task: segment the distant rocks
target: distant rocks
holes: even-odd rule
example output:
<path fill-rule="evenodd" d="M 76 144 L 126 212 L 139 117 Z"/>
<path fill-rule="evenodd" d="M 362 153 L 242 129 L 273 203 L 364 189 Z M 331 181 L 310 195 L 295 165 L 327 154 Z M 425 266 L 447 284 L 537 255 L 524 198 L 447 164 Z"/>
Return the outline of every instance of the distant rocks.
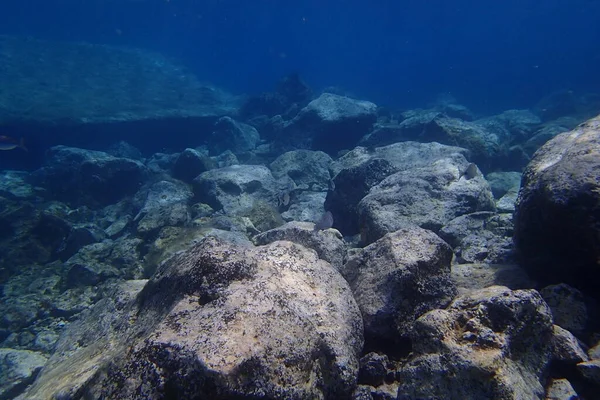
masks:
<path fill-rule="evenodd" d="M 0 101 L 3 105 L 0 115 L 1 122 L 21 122 L 71 124 L 109 123 L 155 119 L 218 116 L 232 113 L 237 106 L 235 98 L 216 89 L 201 84 L 194 76 L 161 55 L 134 49 L 82 43 L 54 42 L 22 37 L 0 36 L 0 46 L 3 50 L 2 61 L 3 68 L 0 74 Z"/>
<path fill-rule="evenodd" d="M 137 191 L 146 178 L 147 168 L 140 162 L 132 159 L 115 157 L 103 152 L 87 150 L 63 146 L 55 146 L 48 151 L 47 160 L 44 166 L 33 174 L 34 183 L 44 187 L 52 198 L 74 205 L 81 205 L 102 206 L 117 202 L 127 195 L 131 195 Z"/>
<path fill-rule="evenodd" d="M 598 261 L 600 257 L 600 215 L 599 211 L 600 197 L 600 186 L 598 178 L 600 167 L 600 118 L 596 117 L 581 125 L 573 131 L 559 135 L 544 145 L 537 153 L 524 172 L 522 186 L 516 205 L 515 216 L 515 245 L 520 261 L 533 277 L 547 283 L 567 283 L 585 291 L 589 294 L 597 297 L 597 289 L 600 284 L 600 275 L 598 271 Z"/>
<path fill-rule="evenodd" d="M 296 117 L 287 123 L 281 130 L 280 137 L 276 142 L 283 147 L 293 147 L 324 151 L 332 155 L 341 149 L 353 147 L 361 137 L 369 132 L 375 122 L 377 117 L 375 104 L 367 101 L 363 101 L 328 93 L 324 93 L 301 110 Z"/>

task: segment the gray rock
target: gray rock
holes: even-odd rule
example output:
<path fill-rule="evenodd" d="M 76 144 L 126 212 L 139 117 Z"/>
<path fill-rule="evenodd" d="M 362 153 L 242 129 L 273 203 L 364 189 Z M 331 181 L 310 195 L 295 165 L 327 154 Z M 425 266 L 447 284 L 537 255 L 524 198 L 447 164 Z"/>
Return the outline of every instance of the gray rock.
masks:
<path fill-rule="evenodd" d="M 531 281 L 524 270 L 520 267 L 516 265 L 473 264 L 472 264 L 452 264 L 452 278 L 456 285 L 461 295 L 470 293 L 474 291 L 492 286 L 506 286 L 513 290 L 520 289 L 527 289 L 534 286 L 534 282 Z"/>
<path fill-rule="evenodd" d="M 376 112 L 377 106 L 371 102 L 357 100 L 347 97 L 329 93 L 324 93 L 311 102 L 299 112 L 297 116 L 285 125 L 276 141 L 281 142 L 286 147 L 305 148 L 324 151 L 330 154 L 334 154 L 341 149 L 354 147 L 361 137 L 370 131 L 377 118 Z"/>
<path fill-rule="evenodd" d="M 451 158 L 440 159 L 427 166 L 398 172 L 388 177 L 371 189 L 358 205 L 359 222 L 363 243 L 371 243 L 389 232 L 393 232 L 405 226 L 416 225 L 436 232 L 456 217 L 478 211 L 493 211 L 495 206 L 489 186 L 480 173 L 470 180 L 460 176 L 469 164 L 461 154 Z"/>
<path fill-rule="evenodd" d="M 512 141 L 522 142 L 531 137 L 542 122 L 538 116 L 529 110 L 519 110 L 513 109 L 505 111 L 498 115 L 482 119 L 476 121 L 476 123 L 487 128 L 491 131 L 494 132 L 505 141 L 509 140 Z"/>
<path fill-rule="evenodd" d="M 583 294 L 578 290 L 566 284 L 548 285 L 541 289 L 540 293 L 551 309 L 554 317 L 554 323 L 582 338 L 590 323 L 589 311 Z"/>
<path fill-rule="evenodd" d="M 135 193 L 143 182 L 147 174 L 147 169 L 141 162 L 134 160 L 114 157 L 104 152 L 94 151 L 62 146 L 56 146 L 47 151 L 47 159 L 44 166 L 31 175 L 36 183 L 47 189 L 52 198 L 73 205 L 84 205 L 95 206 L 115 203 L 124 197 Z"/>
<path fill-rule="evenodd" d="M 46 357 L 39 353 L 27 350 L 20 350 L 5 348 L 0 348 L 0 400 L 6 400 L 13 399 L 22 392 L 27 386 L 31 384 L 47 361 Z"/>
<path fill-rule="evenodd" d="M 433 310 L 421 316 L 415 323 L 412 346 L 413 353 L 396 375 L 401 383 L 398 392 L 398 399 L 432 398 L 455 399 L 543 399 L 545 394 L 544 386 L 549 361 L 551 357 L 552 318 L 549 308 L 538 293 L 533 290 L 520 290 L 512 291 L 504 287 L 494 286 L 457 298 L 446 310 Z"/>
<path fill-rule="evenodd" d="M 515 205 L 518 198 L 519 188 L 515 187 L 510 190 L 499 199 L 496 202 L 496 208 L 499 213 L 508 213 L 512 214 L 515 210 Z"/>
<path fill-rule="evenodd" d="M 340 233 L 332 229 L 328 229 L 321 231 L 314 231 L 312 223 L 292 221 L 282 226 L 256 235 L 253 239 L 257 245 L 265 245 L 277 241 L 284 240 L 293 242 L 315 251 L 320 258 L 328 262 L 339 271 L 346 260 L 346 246 L 341 237 Z"/>
<path fill-rule="evenodd" d="M 511 191 L 515 188 L 520 188 L 521 176 L 523 175 L 519 172 L 492 172 L 484 176 L 490 185 L 493 194 L 496 199 L 499 199 L 506 194 Z"/>
<path fill-rule="evenodd" d="M 588 121 L 572 131 L 557 136 L 539 149 L 525 171 L 515 211 L 515 231 L 514 240 L 521 264 L 527 268 L 533 278 L 549 283 L 565 282 L 598 298 L 597 289 L 600 285 L 600 273 L 598 267 L 600 256 L 600 215 L 597 208 L 600 203 L 600 184 L 598 180 L 598 170 L 600 170 L 600 116 Z"/>
<path fill-rule="evenodd" d="M 514 262 L 514 255 L 512 238 L 513 232 L 512 214 L 498 214 L 490 212 L 478 212 L 460 216 L 450 221 L 439 230 L 439 236 L 451 245 L 456 256 L 456 263 L 473 263 L 504 264 Z"/>
<path fill-rule="evenodd" d="M 384 383 L 385 380 L 388 373 L 389 358 L 384 354 L 380 354 L 371 352 L 360 358 L 359 382 L 368 385 L 376 387 Z"/>
<path fill-rule="evenodd" d="M 260 140 L 259 132 L 254 127 L 234 120 L 227 116 L 220 118 L 215 122 L 211 139 L 208 144 L 211 153 L 219 154 L 228 150 L 235 154 L 238 154 L 250 151 L 256 148 Z"/>
<path fill-rule="evenodd" d="M 579 343 L 573 334 L 557 325 L 553 325 L 553 332 L 552 344 L 553 348 L 553 360 L 561 362 L 567 365 L 574 365 L 581 362 L 589 361 L 589 357 Z"/>
<path fill-rule="evenodd" d="M 293 221 L 316 222 L 324 214 L 325 210 L 324 205 L 326 197 L 326 192 L 298 191 L 294 191 L 291 197 L 289 208 L 280 214 L 284 220 L 288 222 Z"/>
<path fill-rule="evenodd" d="M 134 219 L 137 224 L 137 232 L 142 235 L 146 235 L 155 232 L 165 226 L 174 226 L 187 224 L 191 218 L 189 203 L 193 196 L 192 192 L 187 185 L 180 182 L 160 181 L 152 185 L 149 189 L 144 205 Z"/>
<path fill-rule="evenodd" d="M 69 288 L 84 286 L 92 286 L 111 278 L 119 277 L 124 278 L 141 278 L 144 274 L 144 270 L 142 257 L 140 253 L 143 240 L 138 238 L 120 238 L 114 241 L 108 239 L 101 242 L 92 244 L 85 246 L 81 249 L 65 263 L 65 269 L 68 271 L 65 278 L 65 285 Z"/>
<path fill-rule="evenodd" d="M 600 359 L 592 359 L 594 360 L 584 362 L 577 364 L 578 371 L 589 381 L 596 385 L 600 385 Z"/>
<path fill-rule="evenodd" d="M 44 193 L 41 188 L 37 188 L 28 183 L 27 180 L 29 173 L 24 171 L 14 171 L 8 170 L 0 172 L 0 195 L 7 198 L 12 199 L 24 200 L 27 199 L 32 199 Z"/>
<path fill-rule="evenodd" d="M 429 110 L 415 110 L 405 116 L 408 117 L 399 124 L 401 128 L 409 139 L 424 142 L 437 142 L 448 145 L 460 146 L 471 151 L 471 156 L 478 162 L 498 156 L 503 138 L 492 132 L 485 127 L 474 122 L 469 122 L 454 118 L 450 118 L 441 112 Z"/>
<path fill-rule="evenodd" d="M 259 165 L 234 165 L 205 172 L 194 180 L 194 192 L 197 199 L 208 204 L 216 210 L 222 210 L 229 215 L 247 215 L 258 200 L 276 207 L 279 191 L 279 185 L 267 167 Z"/>
<path fill-rule="evenodd" d="M 217 163 L 206 155 L 195 149 L 187 148 L 182 152 L 181 152 L 174 163 L 172 172 L 174 178 L 179 179 L 185 182 L 190 183 L 201 173 L 217 167 Z"/>
<path fill-rule="evenodd" d="M 120 302 L 107 298 L 73 329 L 69 328 L 48 366 L 24 398 L 49 398 L 58 393 L 69 395 L 80 393 L 96 398 L 101 395 L 106 399 L 158 398 L 166 386 L 181 398 L 229 399 L 233 397 L 304 398 L 348 398 L 354 389 L 358 372 L 358 357 L 362 347 L 362 325 L 360 313 L 347 284 L 337 271 L 311 251 L 290 242 L 276 242 L 260 248 L 236 246 L 215 238 L 207 238 L 162 266 L 139 295 L 114 295 Z"/>
<path fill-rule="evenodd" d="M 288 177 L 294 182 L 296 186 L 305 187 L 313 191 L 327 191 L 329 187 L 329 182 L 331 178 L 329 172 L 329 165 L 332 161 L 331 157 L 325 153 L 320 151 L 298 150 L 283 153 L 269 165 L 273 175 L 277 179 Z"/>
<path fill-rule="evenodd" d="M 110 238 L 114 239 L 122 235 L 132 223 L 133 219 L 130 215 L 125 215 L 118 219 L 109 225 L 105 230 L 106 235 Z"/>
<path fill-rule="evenodd" d="M 430 165 L 435 161 L 449 157 L 456 157 L 461 158 L 460 154 L 468 154 L 467 150 L 456 147 L 447 146 L 436 143 L 428 143 L 405 142 L 372 149 L 358 147 L 333 162 L 330 167 L 333 178 L 334 188 L 328 192 L 325 207 L 334 215 L 334 226 L 346 235 L 352 235 L 358 233 L 360 229 L 358 211 L 358 205 L 360 201 L 369 191 L 373 187 L 389 176 L 398 171 L 403 171 Z"/>
<path fill-rule="evenodd" d="M 358 146 L 335 161 L 330 165 L 331 175 L 335 177 L 341 170 L 358 166 L 372 159 L 383 159 L 387 161 L 395 168 L 400 171 L 416 168 L 425 167 L 438 160 L 446 158 L 453 158 L 460 154 L 465 157 L 469 157 L 469 150 L 463 148 L 435 143 L 421 143 L 408 141 L 370 149 Z"/>
<path fill-rule="evenodd" d="M 363 316 L 367 345 L 376 348 L 400 341 L 408 336 L 412 330 L 414 322 L 418 317 L 429 310 L 447 305 L 456 293 L 456 288 L 450 276 L 450 265 L 452 254 L 450 247 L 434 233 L 417 227 L 402 229 L 387 235 L 351 256 L 341 271 L 350 285 Z"/>
<path fill-rule="evenodd" d="M 576 400 L 580 398 L 577 393 L 573 388 L 570 382 L 567 379 L 562 378 L 558 379 L 551 379 L 547 389 L 545 400 Z"/>

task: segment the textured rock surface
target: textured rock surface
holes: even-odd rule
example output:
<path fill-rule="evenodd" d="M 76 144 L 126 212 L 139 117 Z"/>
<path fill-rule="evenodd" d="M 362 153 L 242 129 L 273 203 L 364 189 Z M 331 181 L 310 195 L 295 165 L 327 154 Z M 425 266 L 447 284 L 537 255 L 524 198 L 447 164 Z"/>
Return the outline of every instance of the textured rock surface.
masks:
<path fill-rule="evenodd" d="M 466 294 L 481 289 L 492 286 L 506 286 L 513 290 L 530 288 L 535 286 L 535 283 L 529 278 L 524 270 L 516 265 L 478 264 L 452 264 L 452 278 L 456 285 L 460 294 Z"/>
<path fill-rule="evenodd" d="M 0 348 L 0 399 L 7 400 L 14 398 L 24 390 L 35 378 L 46 362 L 47 358 L 41 354 L 36 352 L 25 350 L 6 349 Z"/>
<path fill-rule="evenodd" d="M 230 215 L 237 215 L 246 214 L 254 207 L 256 202 L 260 201 L 276 207 L 279 190 L 277 182 L 267 167 L 258 165 L 234 165 L 205 172 L 194 179 L 194 193 L 198 199 L 210 205 L 217 210 L 223 209 L 224 212 Z"/>
<path fill-rule="evenodd" d="M 376 120 L 376 105 L 370 102 L 352 99 L 348 97 L 328 93 L 324 93 L 301 110 L 296 117 L 286 124 L 280 136 L 276 141 L 282 142 L 286 145 L 298 148 L 309 148 L 315 150 L 321 150 L 332 154 L 341 149 L 354 147 L 360 138 L 368 132 Z"/>
<path fill-rule="evenodd" d="M 48 151 L 45 166 L 34 172 L 33 177 L 35 182 L 46 189 L 53 199 L 64 201 L 73 205 L 80 205 L 97 206 L 115 203 L 127 195 L 131 195 L 138 190 L 146 176 L 147 172 L 146 167 L 138 161 L 124 158 L 113 157 L 107 153 L 63 146 L 55 146 Z"/>
<path fill-rule="evenodd" d="M 371 189 L 358 205 L 358 209 L 361 237 L 364 243 L 371 243 L 386 234 L 407 226 L 416 225 L 436 232 L 453 219 L 459 216 L 479 211 L 493 211 L 495 206 L 489 185 L 479 173 L 470 180 L 460 176 L 468 164 L 462 155 L 458 154 L 451 158 L 440 159 L 427 166 L 400 171 L 388 177 Z"/>
<path fill-rule="evenodd" d="M 584 334 L 589 327 L 590 321 L 590 314 L 583 294 L 578 290 L 566 284 L 560 284 L 556 285 L 550 285 L 541 289 L 540 293 L 548 304 L 552 311 L 554 319 L 554 323 L 580 337 Z"/>
<path fill-rule="evenodd" d="M 446 306 L 456 293 L 456 289 L 450 275 L 450 265 L 452 254 L 450 247 L 434 233 L 417 227 L 402 229 L 387 235 L 353 255 L 343 267 L 342 273 L 350 285 L 363 316 L 367 346 L 378 348 L 400 341 L 411 333 L 414 322 L 418 317 L 429 310 Z"/>
<path fill-rule="evenodd" d="M 358 204 L 363 197 L 368 194 L 369 190 L 386 178 L 396 172 L 409 170 L 413 168 L 425 167 L 438 160 L 446 158 L 461 158 L 461 154 L 465 155 L 469 152 L 464 149 L 432 143 L 402 142 L 383 147 L 369 149 L 362 147 L 358 147 L 347 153 L 331 164 L 334 187 L 328 194 L 325 204 L 326 209 L 332 212 L 334 217 L 334 226 L 346 235 L 352 235 L 359 232 Z"/>
<path fill-rule="evenodd" d="M 173 178 L 179 179 L 185 182 L 191 183 L 197 176 L 206 171 L 216 168 L 217 166 L 216 162 L 204 154 L 197 150 L 189 148 L 187 148 L 178 155 L 172 169 Z"/>
<path fill-rule="evenodd" d="M 304 150 L 297 150 L 284 153 L 270 164 L 270 168 L 274 177 L 277 179 L 288 177 L 294 182 L 296 186 L 301 187 L 315 191 L 328 191 L 330 178 L 329 165 L 332 161 L 331 157 L 324 152 Z"/>
<path fill-rule="evenodd" d="M 358 372 L 358 359 L 362 346 L 362 323 L 359 310 L 345 281 L 337 271 L 311 251 L 290 242 L 276 242 L 263 247 L 235 246 L 216 238 L 207 238 L 194 247 L 165 264 L 135 299 L 135 288 L 107 299 L 64 336 L 47 369 L 23 398 L 32 399 L 50 398 L 54 394 L 112 399 L 156 398 L 167 396 L 190 399 L 202 398 L 221 399 L 252 397 L 283 398 L 347 398 L 354 389 Z"/>
<path fill-rule="evenodd" d="M 161 181 L 154 184 L 148 189 L 146 199 L 143 206 L 134 219 L 137 224 L 137 232 L 142 235 L 153 233 L 165 226 L 171 226 L 184 225 L 190 221 L 190 214 L 189 203 L 193 196 L 192 192 L 188 186 L 180 182 Z"/>
<path fill-rule="evenodd" d="M 490 212 L 478 212 L 460 216 L 448 222 L 439 232 L 440 237 L 452 246 L 458 263 L 477 263 L 504 264 L 514 262 L 514 255 L 512 238 L 513 232 L 512 214 L 498 214 Z"/>
<path fill-rule="evenodd" d="M 262 233 L 254 237 L 254 242 L 258 245 L 265 245 L 272 242 L 281 240 L 290 241 L 299 244 L 316 252 L 320 258 L 326 261 L 339 270 L 346 260 L 346 246 L 344 242 L 340 237 L 340 233 L 332 229 L 318 231 L 314 231 L 314 224 L 307 222 L 299 222 L 293 221 L 282 226 Z"/>
<path fill-rule="evenodd" d="M 532 277 L 548 283 L 568 283 L 598 298 L 598 288 L 600 284 L 600 270 L 597 263 L 600 258 L 600 116 L 588 121 L 572 131 L 559 135 L 540 148 L 524 172 L 522 186 L 516 206 L 515 217 L 515 245 L 521 264 L 531 273 Z"/>
<path fill-rule="evenodd" d="M 539 294 L 533 290 L 522 290 L 512 291 L 505 287 L 495 286 L 457 298 L 446 310 L 433 310 L 420 317 L 416 322 L 413 337 L 413 354 L 409 362 L 398 371 L 398 378 L 401 382 L 398 393 L 398 399 L 432 398 L 455 399 L 543 399 L 545 376 L 551 355 L 552 317 L 549 309 Z"/>
<path fill-rule="evenodd" d="M 211 140 L 207 143 L 212 153 L 219 154 L 228 150 L 236 154 L 250 151 L 256 148 L 260 140 L 260 136 L 257 130 L 251 126 L 234 120 L 230 117 L 226 116 L 220 118 L 215 122 Z"/>

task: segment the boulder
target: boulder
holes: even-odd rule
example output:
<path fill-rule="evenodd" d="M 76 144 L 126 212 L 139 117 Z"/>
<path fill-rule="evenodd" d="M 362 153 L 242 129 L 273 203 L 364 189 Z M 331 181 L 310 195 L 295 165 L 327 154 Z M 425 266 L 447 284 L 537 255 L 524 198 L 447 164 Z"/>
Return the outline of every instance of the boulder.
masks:
<path fill-rule="evenodd" d="M 520 263 L 528 270 L 532 277 L 544 283 L 567 283 L 599 299 L 597 288 L 600 286 L 600 270 L 598 266 L 600 253 L 600 117 L 596 117 L 579 126 L 571 132 L 560 134 L 540 148 L 524 172 L 522 184 L 515 210 L 515 227 L 514 240 Z"/>
<path fill-rule="evenodd" d="M 513 232 L 512 214 L 498 214 L 487 211 L 483 211 L 460 216 L 450 221 L 439 230 L 438 235 L 453 247 L 457 263 L 477 263 L 504 264 L 515 262 L 512 238 Z"/>
<path fill-rule="evenodd" d="M 427 166 L 439 159 L 449 157 L 453 158 L 462 155 L 468 155 L 468 151 L 460 148 L 433 143 L 402 142 L 387 146 L 370 149 L 358 147 L 347 153 L 331 164 L 330 168 L 333 179 L 333 189 L 328 192 L 325 204 L 325 208 L 333 213 L 334 219 L 334 226 L 345 235 L 354 235 L 360 231 L 358 212 L 358 205 L 360 201 L 369 191 L 373 187 L 389 176 L 396 172 Z"/>
<path fill-rule="evenodd" d="M 330 154 L 334 154 L 341 149 L 354 147 L 361 137 L 370 131 L 377 118 L 376 105 L 370 102 L 357 100 L 347 97 L 329 93 L 324 93 L 298 112 L 297 116 L 286 124 L 276 141 L 282 142 L 288 146 L 299 148 L 305 148 L 324 151 Z"/>
<path fill-rule="evenodd" d="M 257 235 L 253 239 L 257 245 L 265 245 L 277 241 L 283 240 L 293 242 L 315 251 L 320 258 L 328 262 L 334 267 L 339 270 L 346 261 L 346 246 L 339 233 L 333 229 L 329 229 L 321 231 L 314 231 L 314 224 L 305 222 L 291 221 L 282 226 L 267 231 Z"/>
<path fill-rule="evenodd" d="M 115 294 L 102 300 L 85 319 L 71 325 L 45 370 L 24 396 L 28 399 L 61 397 L 78 395 L 109 399 L 157 398 L 161 397 L 226 399 L 259 397 L 274 398 L 348 398 L 355 388 L 363 339 L 360 313 L 347 284 L 337 271 L 311 251 L 290 242 L 275 242 L 263 247 L 237 246 L 211 236 L 162 265 L 140 294 Z"/>
<path fill-rule="evenodd" d="M 31 384 L 47 361 L 46 357 L 38 352 L 5 348 L 0 348 L 0 399 L 5 400 L 13 399 L 23 391 L 30 384 Z"/>
<path fill-rule="evenodd" d="M 229 215 L 247 215 L 258 200 L 276 208 L 279 191 L 279 185 L 267 167 L 259 165 L 234 165 L 205 172 L 194 179 L 194 191 L 196 199 L 208 204 L 216 210 L 222 210 Z"/>
<path fill-rule="evenodd" d="M 63 146 L 55 146 L 48 151 L 45 166 L 31 174 L 35 182 L 48 191 L 48 196 L 55 200 L 63 201 L 73 206 L 86 205 L 92 207 L 103 206 L 117 202 L 126 196 L 134 194 L 145 180 L 147 173 L 146 167 L 140 161 L 111 156 L 107 153 Z"/>
<path fill-rule="evenodd" d="M 545 392 L 544 388 L 549 362 L 552 356 L 552 339 L 553 333 L 552 316 L 550 310 L 539 294 L 533 290 L 512 290 L 499 286 L 492 286 L 455 299 L 448 308 L 433 310 L 423 315 L 416 321 L 412 339 L 412 355 L 396 374 L 400 383 L 397 399 L 433 398 L 456 399 L 544 399 Z"/>
<path fill-rule="evenodd" d="M 194 195 L 187 185 L 180 182 L 162 181 L 153 184 L 149 189 L 143 206 L 134 219 L 137 224 L 137 232 L 142 235 L 147 235 L 155 232 L 165 226 L 171 226 L 184 225 L 189 222 L 191 217 L 189 203 Z"/>
<path fill-rule="evenodd" d="M 524 270 L 517 265 L 505 264 L 487 264 L 478 263 L 474 264 L 452 264 L 452 278 L 458 288 L 459 294 L 463 295 L 492 286 L 506 286 L 513 290 L 522 289 L 527 289 L 535 286 L 535 283 L 529 278 Z"/>
<path fill-rule="evenodd" d="M 432 309 L 446 306 L 456 294 L 456 289 L 450 275 L 450 265 L 452 254 L 450 247 L 434 233 L 417 227 L 413 227 L 388 234 L 351 256 L 341 271 L 350 286 L 362 313 L 364 322 L 366 346 L 367 350 L 375 349 L 402 353 L 401 345 L 411 333 L 416 319 L 424 313 Z"/>
<path fill-rule="evenodd" d="M 218 119 L 214 125 L 211 140 L 207 144 L 211 153 L 218 154 L 228 150 L 235 154 L 247 152 L 255 149 L 259 143 L 260 139 L 260 135 L 256 129 L 250 125 L 245 124 L 235 120 L 227 116 Z"/>
<path fill-rule="evenodd" d="M 361 237 L 364 243 L 371 243 L 388 233 L 410 225 L 415 225 L 437 232 L 453 219 L 459 216 L 479 211 L 494 211 L 495 205 L 488 183 L 479 172 L 471 180 L 461 174 L 469 165 L 462 155 L 456 153 L 455 157 L 439 159 L 424 167 L 413 168 L 395 173 L 371 188 L 369 192 L 357 205 Z"/>
<path fill-rule="evenodd" d="M 325 153 L 320 151 L 300 150 L 296 150 L 282 154 L 269 165 L 273 175 L 276 179 L 287 178 L 291 179 L 294 183 L 296 187 L 306 188 L 312 191 L 328 191 L 330 179 L 329 165 L 332 161 L 331 157 Z"/>
<path fill-rule="evenodd" d="M 172 173 L 174 178 L 179 179 L 185 182 L 190 183 L 199 175 L 204 172 L 217 167 L 216 162 L 196 149 L 187 148 L 179 154 L 172 168 Z"/>

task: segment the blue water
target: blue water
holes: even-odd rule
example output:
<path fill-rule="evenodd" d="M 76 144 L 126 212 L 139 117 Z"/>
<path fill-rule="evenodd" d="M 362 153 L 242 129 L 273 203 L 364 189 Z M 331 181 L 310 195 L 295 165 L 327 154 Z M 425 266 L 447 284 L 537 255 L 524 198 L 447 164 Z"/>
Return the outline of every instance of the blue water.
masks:
<path fill-rule="evenodd" d="M 448 93 L 475 111 L 490 113 L 512 108 L 529 108 L 542 97 L 556 91 L 570 90 L 580 93 L 600 91 L 600 2 L 588 0 L 509 0 L 497 1 L 475 0 L 380 0 L 368 1 L 346 0 L 308 0 L 295 2 L 279 0 L 56 0 L 3 0 L 0 4 L 0 33 L 26 35 L 49 39 L 73 40 L 138 47 L 158 51 L 178 59 L 204 80 L 236 93 L 256 93 L 271 90 L 278 79 L 295 71 L 314 89 L 337 86 L 348 94 L 373 101 L 380 105 L 411 108 L 424 106 L 442 93 Z"/>

